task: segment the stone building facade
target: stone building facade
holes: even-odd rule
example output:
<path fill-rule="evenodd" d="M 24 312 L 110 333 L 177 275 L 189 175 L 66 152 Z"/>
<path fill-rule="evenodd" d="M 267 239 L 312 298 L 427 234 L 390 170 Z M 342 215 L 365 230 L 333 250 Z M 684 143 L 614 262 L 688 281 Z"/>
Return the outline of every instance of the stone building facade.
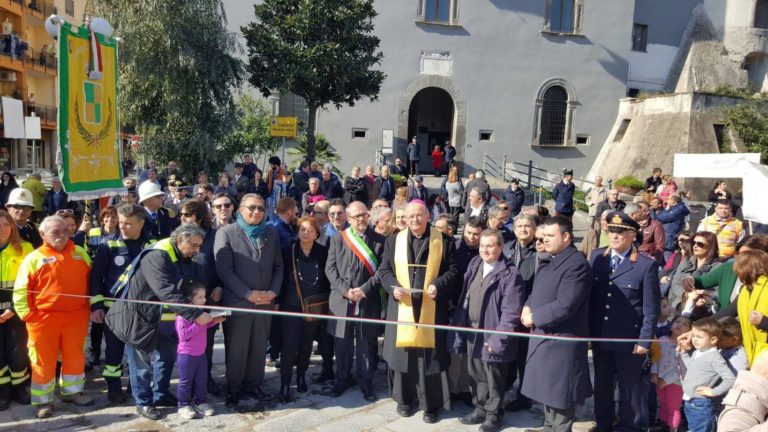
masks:
<path fill-rule="evenodd" d="M 538 166 L 555 173 L 566 167 L 575 169 L 577 177 L 585 176 L 605 145 L 614 138 L 621 99 L 643 92 L 691 92 L 716 82 L 742 88 L 750 83 L 759 88 L 766 87 L 766 47 L 768 41 L 768 0 L 487 0 L 387 0 L 374 3 L 378 13 L 374 26 L 384 57 L 380 69 L 387 75 L 376 102 L 361 101 L 353 107 L 327 108 L 318 113 L 316 130 L 326 136 L 334 149 L 343 156 L 340 169 L 373 162 L 376 150 L 392 148 L 388 160 L 405 156 L 405 145 L 415 135 L 421 144 L 421 170 L 429 172 L 431 148 L 453 141 L 467 173 L 482 166 L 484 156 L 500 162 L 505 154 L 508 161 L 533 162 Z M 224 1 L 233 31 L 255 18 L 250 2 Z M 280 96 L 278 114 L 305 116 L 301 102 L 291 95 Z M 709 81 L 695 81 L 704 75 Z M 721 56 L 711 54 L 722 48 Z"/>

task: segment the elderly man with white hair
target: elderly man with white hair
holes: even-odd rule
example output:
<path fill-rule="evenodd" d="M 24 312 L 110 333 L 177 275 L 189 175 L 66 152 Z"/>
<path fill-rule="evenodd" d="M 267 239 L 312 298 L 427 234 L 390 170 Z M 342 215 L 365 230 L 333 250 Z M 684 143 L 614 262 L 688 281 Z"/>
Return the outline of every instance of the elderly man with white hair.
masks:
<path fill-rule="evenodd" d="M 387 313 L 388 320 L 418 324 L 447 324 L 449 320 L 449 306 L 453 296 L 454 280 L 457 276 L 454 254 L 455 248 L 452 239 L 429 226 L 429 212 L 423 203 L 415 201 L 406 205 L 407 228 L 388 238 L 385 244 L 382 262 L 376 275 L 389 295 Z M 440 406 L 450 410 L 450 401 L 447 376 L 449 361 L 445 332 L 431 328 L 411 325 L 386 326 L 383 355 L 393 373 L 392 397 L 397 403 L 397 413 L 404 417 L 412 416 L 416 408 L 424 410 L 423 420 L 427 423 L 435 423 Z"/>
<path fill-rule="evenodd" d="M 62 401 L 82 406 L 93 404 L 93 399 L 83 395 L 85 380 L 85 358 L 84 347 L 90 313 L 89 303 L 87 298 L 91 260 L 87 252 L 70 240 L 66 222 L 60 216 L 49 216 L 39 225 L 44 244 L 26 256 L 20 267 L 14 287 L 13 298 L 15 311 L 26 324 L 29 337 L 28 343 L 31 371 L 31 402 L 37 408 L 36 417 L 45 418 L 52 416 L 57 360 L 61 358 L 60 392 Z"/>

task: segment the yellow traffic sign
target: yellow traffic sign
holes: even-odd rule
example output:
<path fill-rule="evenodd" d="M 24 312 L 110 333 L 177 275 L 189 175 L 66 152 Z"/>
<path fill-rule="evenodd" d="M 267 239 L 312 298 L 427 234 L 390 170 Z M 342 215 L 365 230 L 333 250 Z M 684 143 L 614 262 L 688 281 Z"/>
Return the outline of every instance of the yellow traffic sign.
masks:
<path fill-rule="evenodd" d="M 297 134 L 297 130 L 298 118 L 294 116 L 276 116 L 271 119 L 270 133 L 271 137 L 277 137 L 294 138 Z"/>

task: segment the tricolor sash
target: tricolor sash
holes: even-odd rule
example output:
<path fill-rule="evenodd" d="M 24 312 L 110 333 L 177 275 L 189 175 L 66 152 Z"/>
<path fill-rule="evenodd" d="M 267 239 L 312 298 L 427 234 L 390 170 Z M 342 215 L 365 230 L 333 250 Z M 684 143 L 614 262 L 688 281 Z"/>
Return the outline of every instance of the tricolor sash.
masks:
<path fill-rule="evenodd" d="M 443 245 L 442 233 L 430 227 L 429 240 L 429 252 L 427 260 L 425 277 L 423 285 L 422 305 L 418 324 L 435 324 L 436 302 L 426 294 L 427 287 L 438 277 L 442 259 Z M 415 325 L 397 325 L 396 348 L 435 348 L 435 334 L 433 328 L 426 328 Z M 411 289 L 410 283 L 411 267 L 423 265 L 408 264 L 408 228 L 397 234 L 395 245 L 395 275 L 399 284 L 406 289 Z M 398 320 L 402 322 L 416 323 L 414 314 L 411 294 L 408 294 L 398 302 Z"/>
<path fill-rule="evenodd" d="M 348 228 L 340 232 L 342 238 L 345 243 L 353 252 L 366 268 L 372 277 L 376 272 L 379 264 L 375 255 L 369 247 L 354 231 L 351 227 Z"/>

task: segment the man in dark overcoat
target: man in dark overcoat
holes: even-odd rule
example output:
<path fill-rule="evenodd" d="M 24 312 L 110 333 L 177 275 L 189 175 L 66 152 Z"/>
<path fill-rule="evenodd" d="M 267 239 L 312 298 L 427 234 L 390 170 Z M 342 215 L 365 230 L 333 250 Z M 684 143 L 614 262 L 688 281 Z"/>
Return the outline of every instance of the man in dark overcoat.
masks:
<path fill-rule="evenodd" d="M 625 213 L 613 212 L 607 215 L 610 247 L 597 249 L 591 255 L 591 265 L 594 277 L 590 309 L 591 335 L 597 338 L 649 339 L 653 337 L 660 306 L 660 294 L 658 272 L 658 265 L 652 257 L 638 252 L 633 243 L 640 225 Z M 650 342 L 628 343 L 592 343 L 595 377 L 595 413 L 598 431 L 639 431 L 648 426 L 648 405 L 649 383 L 643 376 L 643 366 L 650 347 Z M 615 424 L 614 380 L 617 376 L 620 396 L 619 407 L 619 423 Z"/>
<path fill-rule="evenodd" d="M 387 316 L 388 321 L 401 321 L 425 324 L 449 324 L 449 307 L 457 274 L 453 255 L 455 249 L 453 239 L 429 227 L 429 212 L 423 202 L 415 201 L 406 206 L 407 229 L 388 238 L 385 244 L 384 255 L 377 276 L 389 294 Z M 416 405 L 424 411 L 423 420 L 428 423 L 435 423 L 440 406 L 450 410 L 450 401 L 447 374 L 449 359 L 445 332 L 424 327 L 403 324 L 395 326 L 386 326 L 383 356 L 392 372 L 392 397 L 397 403 L 397 413 L 404 417 L 412 416 Z"/>
<path fill-rule="evenodd" d="M 379 293 L 380 285 L 375 276 L 384 248 L 385 237 L 375 232 L 368 224 L 369 216 L 367 206 L 358 200 L 347 205 L 346 212 L 350 226 L 331 239 L 328 258 L 325 271 L 331 286 L 329 305 L 332 315 L 347 317 L 354 316 L 377 319 L 381 317 L 381 301 Z M 328 332 L 334 336 L 336 363 L 335 383 L 332 396 L 339 397 L 351 384 L 352 359 L 355 357 L 358 384 L 366 400 L 373 403 L 376 399 L 372 383 L 378 348 L 377 338 L 380 330 L 377 325 L 329 320 L 328 325 Z"/>
<path fill-rule="evenodd" d="M 573 169 L 564 169 L 563 172 L 562 180 L 554 186 L 552 193 L 552 197 L 555 202 L 556 215 L 562 215 L 571 220 L 575 210 L 573 200 L 575 192 L 575 186 L 572 181 L 573 177 Z"/>
<path fill-rule="evenodd" d="M 550 261 L 542 263 L 537 271 L 531 294 L 523 310 L 521 318 L 522 324 L 532 329 L 531 334 L 538 336 L 558 336 L 587 337 L 589 333 L 588 315 L 592 276 L 588 263 L 573 245 L 572 222 L 564 216 L 554 216 L 544 221 L 544 244 L 547 252 L 552 255 Z M 544 405 L 544 430 L 559 432 L 571 431 L 575 415 L 575 407 L 585 401 L 592 393 L 588 363 L 587 342 L 573 341 L 561 341 L 533 338 L 529 341 L 528 356 L 522 390 L 524 395 Z"/>

